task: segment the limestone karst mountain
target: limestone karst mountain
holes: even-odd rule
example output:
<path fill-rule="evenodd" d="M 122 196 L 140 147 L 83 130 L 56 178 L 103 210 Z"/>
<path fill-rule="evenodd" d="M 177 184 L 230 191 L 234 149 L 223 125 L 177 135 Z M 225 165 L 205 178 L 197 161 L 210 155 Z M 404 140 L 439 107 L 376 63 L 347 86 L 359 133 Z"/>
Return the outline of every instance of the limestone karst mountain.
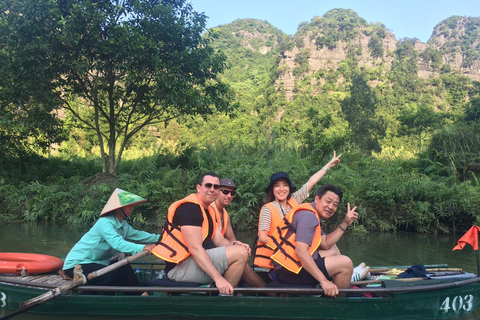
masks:
<path fill-rule="evenodd" d="M 314 16 L 310 22 L 301 22 L 295 35 L 288 36 L 267 22 L 251 19 L 237 20 L 230 24 L 219 26 L 221 47 L 228 48 L 227 55 L 232 54 L 234 60 L 245 68 L 255 68 L 253 56 L 267 55 L 270 59 L 275 86 L 279 90 L 284 90 L 287 100 L 292 100 L 298 88 L 298 83 L 308 77 L 314 94 L 326 82 L 325 75 L 329 70 L 338 70 L 347 59 L 355 60 L 360 68 L 385 74 L 389 71 L 396 57 L 397 43 L 409 41 L 413 46 L 418 76 L 422 78 L 437 77 L 442 72 L 458 72 L 476 81 L 480 80 L 480 18 L 453 16 L 439 23 L 435 28 L 430 39 L 426 44 L 416 39 L 399 39 L 380 22 L 369 23 L 352 10 L 344 9 L 333 9 L 321 16 Z M 242 65 L 241 59 L 251 62 Z M 370 83 L 375 85 L 375 79 Z"/>

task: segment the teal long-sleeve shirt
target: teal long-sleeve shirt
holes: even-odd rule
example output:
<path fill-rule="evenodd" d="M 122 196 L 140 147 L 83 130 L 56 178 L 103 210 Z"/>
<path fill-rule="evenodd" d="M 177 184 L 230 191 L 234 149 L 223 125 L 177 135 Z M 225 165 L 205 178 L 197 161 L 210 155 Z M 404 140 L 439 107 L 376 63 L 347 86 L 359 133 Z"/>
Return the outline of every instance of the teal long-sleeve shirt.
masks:
<path fill-rule="evenodd" d="M 72 268 L 77 264 L 81 264 L 96 263 L 108 266 L 112 257 L 118 252 L 130 254 L 135 254 L 143 251 L 144 245 L 131 242 L 132 241 L 142 243 L 156 243 L 159 239 L 159 235 L 133 229 L 125 220 L 119 221 L 113 214 L 99 218 L 95 224 L 74 246 L 70 251 L 65 259 L 63 270 Z"/>

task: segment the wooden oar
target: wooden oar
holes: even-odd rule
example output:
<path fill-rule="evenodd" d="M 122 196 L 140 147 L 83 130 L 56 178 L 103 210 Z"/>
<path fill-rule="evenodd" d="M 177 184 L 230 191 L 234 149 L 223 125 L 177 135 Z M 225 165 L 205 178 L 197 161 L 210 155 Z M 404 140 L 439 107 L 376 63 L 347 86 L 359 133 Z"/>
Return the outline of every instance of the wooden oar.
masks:
<path fill-rule="evenodd" d="M 355 281 L 357 282 L 351 282 L 351 285 L 354 286 L 370 284 L 380 284 L 385 280 L 392 280 L 405 282 L 414 281 L 424 280 L 431 279 L 430 277 L 415 277 L 411 278 L 405 278 L 385 279 L 365 280 Z M 461 269 L 455 269 L 461 271 L 450 271 L 451 275 L 455 275 L 462 274 Z"/>
<path fill-rule="evenodd" d="M 447 268 L 426 268 L 425 270 L 428 272 L 434 272 L 449 271 L 462 272 L 462 268 L 449 268 L 445 267 Z M 370 271 L 372 273 L 385 273 L 393 269 L 398 269 L 396 270 L 404 271 L 408 269 L 406 268 L 371 268 Z"/>
<path fill-rule="evenodd" d="M 376 280 L 364 280 L 352 282 L 351 283 L 352 286 L 356 286 L 370 284 L 380 284 L 384 281 L 382 280 L 391 280 L 389 279 L 381 279 Z M 404 278 L 390 279 L 392 280 L 404 282 L 407 282 L 425 280 L 430 279 L 427 277 L 416 277 L 414 278 Z"/>
<path fill-rule="evenodd" d="M 83 284 L 83 280 L 73 280 L 65 284 L 47 292 L 29 300 L 22 302 L 19 306 L 20 310 L 17 311 L 4 317 L 1 317 L 0 320 L 5 320 L 10 319 L 20 314 L 25 312 L 30 309 L 54 299 L 62 294 L 66 291 Z M 121 260 L 108 266 L 98 270 L 91 273 L 87 276 L 87 280 L 89 281 L 93 279 L 106 274 L 116 269 L 148 255 L 151 253 L 146 250 L 139 253 Z"/>

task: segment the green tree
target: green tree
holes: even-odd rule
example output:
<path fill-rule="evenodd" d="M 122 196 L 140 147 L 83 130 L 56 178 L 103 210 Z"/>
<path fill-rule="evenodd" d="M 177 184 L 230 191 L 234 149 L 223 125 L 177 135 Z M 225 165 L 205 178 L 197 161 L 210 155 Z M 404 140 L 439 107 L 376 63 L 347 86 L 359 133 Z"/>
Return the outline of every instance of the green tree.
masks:
<path fill-rule="evenodd" d="M 52 112 L 52 108 L 47 104 L 31 104 L 28 98 L 24 100 L 19 99 L 15 104 L 6 102 L 0 97 L 0 153 L 4 155 L 17 156 L 39 150 L 44 152 L 48 150 L 52 144 L 57 144 L 63 141 L 66 136 L 62 126 L 62 122 Z M 4 91 L 0 95 L 3 96 Z"/>
<path fill-rule="evenodd" d="M 35 40 L 36 35 L 35 30 L 29 30 L 29 33 L 16 33 L 12 25 L 17 25 L 23 30 L 28 28 L 24 23 L 24 15 L 14 14 L 9 1 L 1 1 L 0 6 L 0 152 L 5 155 L 17 155 L 39 150 L 46 151 L 52 144 L 61 142 L 64 138 L 61 121 L 57 118 L 54 112 L 57 99 L 44 93 L 54 90 L 54 85 L 48 81 L 41 81 L 42 77 L 47 77 L 52 73 L 43 63 L 42 56 L 45 52 L 40 48 L 33 49 L 28 45 Z M 44 17 L 40 11 L 36 16 L 37 20 L 42 21 Z M 47 24 L 52 22 L 43 21 Z M 31 10 L 36 10 L 34 6 Z"/>
<path fill-rule="evenodd" d="M 470 100 L 466 107 L 465 114 L 465 120 L 469 122 L 479 121 L 480 117 L 480 96 L 477 95 Z"/>
<path fill-rule="evenodd" d="M 422 88 L 421 81 L 418 76 L 418 68 L 417 64 L 418 54 L 415 48 L 416 39 L 403 38 L 397 44 L 395 52 L 395 59 L 393 60 L 391 69 L 388 74 L 389 78 L 393 85 L 393 89 L 397 100 L 397 104 L 401 106 L 404 102 L 417 101 L 420 92 Z"/>
<path fill-rule="evenodd" d="M 431 47 L 427 47 L 420 55 L 420 58 L 426 63 L 431 64 L 431 65 L 435 70 L 439 70 L 442 66 L 442 57 L 441 53 L 437 50 L 436 50 Z"/>
<path fill-rule="evenodd" d="M 2 63 L 0 78 L 0 87 L 13 94 L 1 96 L 6 102 L 20 108 L 15 99 L 20 99 L 30 105 L 47 105 L 51 108 L 63 108 L 69 111 L 83 128 L 94 131 L 98 139 L 103 165 L 102 171 L 115 175 L 127 142 L 142 129 L 157 123 L 164 123 L 181 115 L 207 115 L 218 111 L 227 112 L 231 110 L 232 92 L 227 85 L 218 80 L 217 76 L 225 69 L 225 57 L 210 46 L 215 34 L 201 35 L 205 31 L 206 15 L 195 12 L 187 0 L 150 0 L 146 1 L 126 0 L 10 0 L 1 4 L 0 51 Z M 20 85 L 22 90 L 11 89 Z"/>
<path fill-rule="evenodd" d="M 384 51 L 383 47 L 383 43 L 381 39 L 375 34 L 371 36 L 371 37 L 368 44 L 368 47 L 373 58 L 383 58 Z"/>
<path fill-rule="evenodd" d="M 301 35 L 308 31 L 312 31 L 311 39 L 315 39 L 316 46 L 321 49 L 325 46 L 330 50 L 335 49 L 339 41 L 345 42 L 349 42 L 357 36 L 360 28 L 365 27 L 367 24 L 365 20 L 359 17 L 355 11 L 348 9 L 332 9 L 323 15 L 323 17 L 314 17 L 309 25 L 302 26 L 299 30 L 298 34 Z"/>
<path fill-rule="evenodd" d="M 432 108 L 424 105 L 418 105 L 414 103 L 407 108 L 403 110 L 399 118 L 399 120 L 402 126 L 399 133 L 403 134 L 410 135 L 410 134 L 418 137 L 419 147 L 419 151 L 421 151 L 423 147 L 423 142 L 425 138 L 428 133 L 435 129 L 440 128 L 441 124 L 441 116 L 436 113 Z"/>
<path fill-rule="evenodd" d="M 349 125 L 351 135 L 351 139 L 354 145 L 364 152 L 369 153 L 373 151 L 381 151 L 380 139 L 385 136 L 385 125 L 382 117 L 376 117 L 376 110 L 378 106 L 378 100 L 375 93 L 370 87 L 361 73 L 354 73 L 352 77 L 352 83 L 350 87 L 350 96 L 344 99 L 341 104 L 342 109 L 345 118 Z"/>
<path fill-rule="evenodd" d="M 450 176 L 455 176 L 461 181 L 469 179 L 473 179 L 478 187 L 478 181 L 477 177 L 480 172 L 480 136 L 478 127 L 461 123 L 457 123 L 444 127 L 433 135 L 426 153 L 431 163 L 435 165 L 437 170 L 441 175 Z"/>

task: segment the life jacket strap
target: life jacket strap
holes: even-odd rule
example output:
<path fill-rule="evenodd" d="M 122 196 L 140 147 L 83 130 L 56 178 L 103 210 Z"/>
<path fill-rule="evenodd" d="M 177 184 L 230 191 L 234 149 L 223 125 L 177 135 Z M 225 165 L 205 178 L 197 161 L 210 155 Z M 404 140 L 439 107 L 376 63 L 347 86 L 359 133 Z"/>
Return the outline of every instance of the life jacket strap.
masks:
<path fill-rule="evenodd" d="M 182 242 L 173 234 L 172 229 L 175 229 L 180 230 L 180 228 L 174 224 L 167 221 L 166 220 L 166 225 L 170 226 L 170 228 L 165 228 L 164 226 L 164 231 L 176 242 L 188 252 L 189 252 L 188 247 Z"/>
<path fill-rule="evenodd" d="M 278 251 L 279 251 L 287 258 L 294 262 L 297 266 L 301 267 L 301 263 L 292 256 L 281 246 L 286 245 L 287 245 L 294 249 L 295 249 L 295 246 L 287 238 L 282 236 L 281 231 L 280 233 L 281 229 L 277 226 L 277 232 L 279 232 L 281 241 L 279 242 L 274 238 L 272 236 L 272 239 L 276 245 L 276 249 L 274 250 L 274 254 Z"/>
<path fill-rule="evenodd" d="M 177 253 L 177 251 L 172 248 L 164 243 L 162 242 L 161 242 L 157 244 L 164 247 L 173 253 L 170 256 L 170 258 L 173 258 Z"/>

